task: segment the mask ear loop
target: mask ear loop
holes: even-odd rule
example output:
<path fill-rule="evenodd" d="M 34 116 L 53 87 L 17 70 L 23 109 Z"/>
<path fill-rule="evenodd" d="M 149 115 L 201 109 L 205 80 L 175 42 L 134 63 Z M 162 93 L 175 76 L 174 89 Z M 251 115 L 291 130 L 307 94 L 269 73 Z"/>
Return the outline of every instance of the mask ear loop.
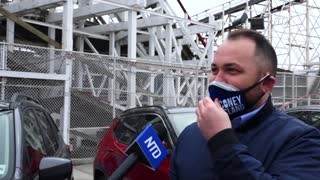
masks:
<path fill-rule="evenodd" d="M 271 75 L 269 74 L 267 75 L 260 80 L 256 83 L 245 90 L 242 92 L 244 93 L 249 91 L 255 87 L 259 84 L 271 77 Z M 262 93 L 257 99 L 255 102 L 248 106 L 248 108 L 250 108 L 256 104 L 259 100 L 265 93 Z"/>
<path fill-rule="evenodd" d="M 244 93 L 245 93 L 249 91 L 254 88 L 259 84 L 271 77 L 271 76 L 272 75 L 268 74 L 265 76 L 260 80 L 256 83 L 244 90 L 241 91 Z"/>

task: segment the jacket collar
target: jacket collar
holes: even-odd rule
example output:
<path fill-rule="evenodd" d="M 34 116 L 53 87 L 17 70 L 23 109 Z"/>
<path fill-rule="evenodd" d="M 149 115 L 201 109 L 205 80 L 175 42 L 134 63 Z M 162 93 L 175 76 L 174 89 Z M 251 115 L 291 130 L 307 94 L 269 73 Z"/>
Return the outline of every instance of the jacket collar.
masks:
<path fill-rule="evenodd" d="M 236 131 L 242 131 L 250 129 L 256 126 L 266 119 L 267 117 L 271 115 L 275 108 L 274 107 L 271 98 L 271 96 L 270 95 L 266 103 L 262 109 L 255 114 L 255 115 L 245 122 L 238 127 L 237 126 Z"/>

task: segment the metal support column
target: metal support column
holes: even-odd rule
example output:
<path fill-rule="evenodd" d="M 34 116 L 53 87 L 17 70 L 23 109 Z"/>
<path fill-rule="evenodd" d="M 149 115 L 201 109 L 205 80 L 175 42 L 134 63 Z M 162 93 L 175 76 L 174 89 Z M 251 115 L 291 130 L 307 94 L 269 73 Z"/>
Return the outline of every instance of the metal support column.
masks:
<path fill-rule="evenodd" d="M 55 60 L 54 62 L 55 56 L 55 52 L 54 48 L 55 48 L 53 45 L 49 44 L 48 45 L 50 49 L 49 56 L 50 61 L 49 68 L 49 73 L 54 73 L 55 71 Z M 48 27 L 48 34 L 49 38 L 55 40 L 56 36 L 56 29 L 52 27 Z M 55 10 L 56 9 L 52 9 L 49 11 L 53 13 Z"/>
<path fill-rule="evenodd" d="M 156 74 L 152 73 L 151 73 L 149 78 L 150 82 L 149 91 L 151 95 L 149 97 L 148 101 L 149 105 L 153 105 L 154 103 L 154 98 L 152 94 L 154 94 L 155 86 L 154 87 L 155 83 L 155 78 Z M 150 34 L 149 41 L 149 56 L 155 56 L 155 42 L 152 36 Z M 155 29 L 156 30 L 153 26 L 151 29 L 150 27 L 149 33 L 151 30 L 151 33 L 155 33 Z M 149 71 L 154 72 L 154 70 L 151 66 Z"/>
<path fill-rule="evenodd" d="M 68 0 L 64 3 L 63 12 L 63 30 L 62 49 L 66 50 L 67 51 L 66 60 L 66 71 L 65 71 L 67 79 L 65 82 L 64 91 L 64 100 L 63 121 L 63 127 L 62 125 L 63 133 L 63 138 L 66 144 L 69 144 L 69 140 L 70 118 L 70 113 L 71 97 L 72 75 L 72 61 L 70 57 L 68 57 L 68 51 L 72 51 L 73 49 L 73 0 Z"/>
<path fill-rule="evenodd" d="M 173 78 L 171 74 L 171 69 L 167 68 L 165 70 L 164 78 L 163 82 L 164 82 L 163 86 L 164 94 L 164 101 L 166 105 L 171 106 L 176 106 L 176 99 L 174 91 Z M 170 24 L 168 25 L 166 25 L 166 34 L 165 45 L 166 43 L 165 52 L 165 62 L 169 64 L 173 63 L 172 62 L 172 38 L 173 34 L 172 29 L 172 25 Z"/>
<path fill-rule="evenodd" d="M 14 43 L 14 39 L 15 23 L 13 21 L 8 18 L 7 19 L 6 35 L 6 42 L 10 44 L 13 44 Z"/>
<path fill-rule="evenodd" d="M 137 34 L 137 13 L 136 11 L 130 10 L 128 13 L 128 20 L 129 24 L 128 33 L 128 57 L 130 62 L 131 62 L 128 68 L 129 72 L 128 73 L 128 92 L 127 96 L 128 104 L 127 103 L 128 108 L 135 107 L 136 105 L 136 101 L 135 97 L 136 93 L 136 69 L 135 65 L 136 59 L 136 54 Z"/>
<path fill-rule="evenodd" d="M 113 84 L 114 84 L 116 78 L 116 74 L 113 74 L 113 78 L 108 78 L 108 87 L 110 90 L 108 92 L 108 101 L 112 102 L 113 104 L 113 108 L 115 108 L 114 103 L 116 102 L 113 102 L 114 96 L 114 88 Z M 115 45 L 115 32 L 111 32 L 109 35 L 109 55 L 113 57 L 114 60 L 113 63 L 117 63 L 116 62 L 114 57 L 116 53 L 115 47 L 114 49 Z M 114 65 L 115 67 L 115 64 Z"/>
<path fill-rule="evenodd" d="M 76 68 L 78 72 L 78 74 L 76 78 L 77 80 L 76 79 L 77 87 L 79 88 L 83 88 L 84 72 L 83 65 L 81 61 L 77 61 L 75 65 Z M 84 52 L 84 35 L 79 35 L 77 38 L 76 43 L 76 47 L 77 51 Z M 84 27 L 84 21 L 82 22 L 80 22 L 79 27 L 80 28 Z"/>
<path fill-rule="evenodd" d="M 309 0 L 306 0 L 306 43 L 305 45 L 306 49 L 305 47 L 306 53 L 306 58 L 305 63 L 308 65 L 309 65 L 310 61 L 310 15 Z M 307 66 L 308 70 L 311 68 L 309 67 L 311 66 Z"/>
<path fill-rule="evenodd" d="M 8 18 L 7 17 L 6 41 L 8 44 L 7 49 L 8 50 L 3 52 L 12 52 L 14 47 L 13 45 L 14 43 L 15 24 L 15 22 Z M 4 100 L 5 98 L 5 92 L 6 88 L 7 78 L 3 77 L 1 79 L 1 99 Z M 6 59 L 2 62 L 4 62 L 2 66 L 3 66 L 3 70 L 7 69 L 5 68 L 7 63 L 7 59 Z"/>
<path fill-rule="evenodd" d="M 289 31 L 288 42 L 289 40 L 288 45 L 288 49 L 289 47 L 288 52 L 289 64 L 288 69 L 291 69 L 292 60 L 291 59 L 292 41 L 292 37 L 291 39 L 292 34 L 291 25 L 291 7 L 292 9 L 291 5 L 291 1 L 289 4 L 288 11 L 289 15 L 288 24 Z"/>

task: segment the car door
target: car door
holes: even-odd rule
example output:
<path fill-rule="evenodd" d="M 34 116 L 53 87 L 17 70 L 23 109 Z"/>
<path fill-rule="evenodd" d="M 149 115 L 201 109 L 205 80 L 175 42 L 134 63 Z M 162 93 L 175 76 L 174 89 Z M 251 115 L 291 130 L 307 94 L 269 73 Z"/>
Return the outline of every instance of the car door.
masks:
<path fill-rule="evenodd" d="M 120 121 L 114 130 L 114 135 L 118 142 L 128 145 L 130 145 L 135 139 L 144 129 L 148 124 L 163 123 L 162 117 L 157 114 L 153 113 L 144 113 L 142 114 L 138 114 L 121 117 Z M 153 170 L 148 166 L 140 161 L 128 174 L 127 177 L 130 179 L 168 179 L 169 158 L 166 158 L 164 161 L 156 171 Z M 120 155 L 119 154 L 113 157 L 115 161 L 121 162 L 119 158 L 124 159 L 124 154 Z"/>
<path fill-rule="evenodd" d="M 65 145 L 59 134 L 58 130 L 50 116 L 45 110 L 35 107 L 30 107 L 25 109 L 23 113 L 24 122 L 25 140 L 25 169 L 29 177 L 33 177 L 30 179 L 37 179 L 38 177 L 39 165 L 42 158 L 46 156 L 60 157 L 69 158 L 69 154 L 65 151 Z M 28 129 L 34 129 L 33 131 L 29 131 Z M 36 144 L 32 142 L 37 142 Z"/>
<path fill-rule="evenodd" d="M 38 179 L 39 167 L 40 162 L 42 158 L 46 155 L 46 146 L 43 139 L 40 128 L 35 115 L 32 109 L 33 108 L 27 108 L 22 112 L 23 130 L 23 138 L 24 148 L 23 153 L 24 151 L 23 162 L 23 170 L 25 178 L 25 179 L 29 180 Z"/>
<path fill-rule="evenodd" d="M 59 135 L 57 130 L 56 127 L 49 121 L 52 121 L 49 117 L 47 113 L 41 109 L 34 108 L 33 110 L 38 121 L 38 122 L 46 148 L 47 156 L 62 157 L 63 151 L 62 153 L 63 144 L 60 143 Z"/>

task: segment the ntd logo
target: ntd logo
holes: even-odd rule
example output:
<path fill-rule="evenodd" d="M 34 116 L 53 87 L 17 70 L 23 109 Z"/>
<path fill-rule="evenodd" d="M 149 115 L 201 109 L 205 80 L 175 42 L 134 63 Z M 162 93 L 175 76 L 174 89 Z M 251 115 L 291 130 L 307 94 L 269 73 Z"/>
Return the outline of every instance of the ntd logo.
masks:
<path fill-rule="evenodd" d="M 152 136 L 149 137 L 149 138 L 144 141 L 144 142 L 149 150 L 150 153 L 152 154 L 153 158 L 157 159 L 161 154 L 161 151 L 159 147 L 155 141 L 154 141 Z"/>
<path fill-rule="evenodd" d="M 156 169 L 166 157 L 167 156 L 167 152 L 155 131 L 152 127 L 152 125 L 148 125 L 139 136 L 135 139 L 135 143 L 137 143 L 144 155 L 148 161 L 150 166 L 154 169 Z"/>

